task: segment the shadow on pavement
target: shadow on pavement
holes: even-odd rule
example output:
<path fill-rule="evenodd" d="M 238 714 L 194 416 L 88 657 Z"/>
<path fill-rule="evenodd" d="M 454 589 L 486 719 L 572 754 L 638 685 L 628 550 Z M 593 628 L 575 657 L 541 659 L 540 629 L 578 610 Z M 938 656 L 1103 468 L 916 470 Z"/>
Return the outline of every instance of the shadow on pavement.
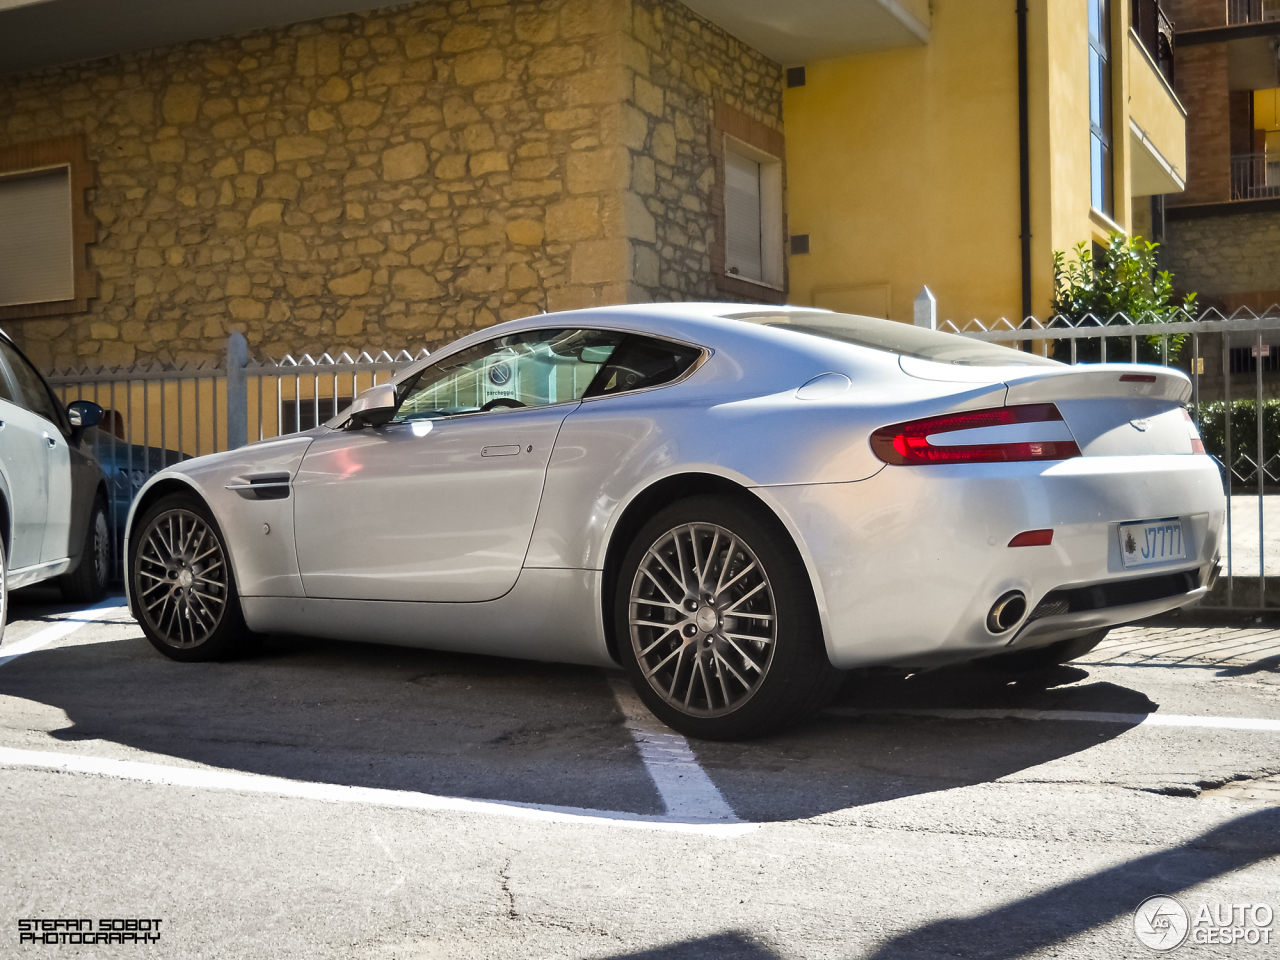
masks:
<path fill-rule="evenodd" d="M 212 766 L 294 779 L 508 801 L 660 815 L 665 810 L 599 669 L 372 645 L 291 638 L 267 638 L 255 657 L 230 663 L 178 664 L 159 655 L 132 626 L 133 639 L 34 652 L 0 669 L 0 693 L 64 710 L 70 726 L 43 715 L 52 735 L 66 741 L 100 740 Z M 1070 723 L 960 722 L 879 714 L 859 717 L 822 716 L 778 736 L 752 743 L 692 743 L 698 759 L 741 819 L 769 821 L 809 817 L 848 807 L 989 781 L 1087 749 L 1127 731 L 1123 724 Z M 1087 671 L 1065 667 L 1019 680 L 973 668 L 951 668 L 905 678 L 889 672 L 853 675 L 841 695 L 842 705 L 885 710 L 930 707 L 1077 709 L 1144 714 L 1156 708 L 1143 694 L 1109 683 L 1087 683 Z M 39 616 L 43 608 L 31 607 L 23 616 Z"/>
<path fill-rule="evenodd" d="M 777 960 L 778 954 L 736 932 L 728 932 L 632 953 L 613 955 L 606 960 L 723 960 Z"/>
<path fill-rule="evenodd" d="M 1267 672 L 1280 672 L 1280 656 L 1271 656 L 1246 664 L 1223 668 L 1216 674 L 1220 677 L 1235 677 Z"/>
<path fill-rule="evenodd" d="M 826 714 L 772 738 L 746 743 L 694 743 L 695 753 L 739 816 L 750 821 L 802 818 L 844 808 L 990 781 L 1093 747 L 1122 735 L 1132 726 L 1118 723 L 1045 723 L 998 720 L 952 720 L 913 716 L 908 711 L 919 708 L 1081 710 L 1145 715 L 1158 707 L 1141 692 L 1106 682 L 1079 683 L 1090 676 L 1086 670 L 1067 666 L 1016 677 L 972 666 L 957 666 L 904 677 L 901 672 L 869 670 L 851 674 L 834 706 L 835 711 L 876 711 L 865 715 L 842 716 Z"/>
<path fill-rule="evenodd" d="M 1197 885 L 1280 855 L 1280 809 L 1270 808 L 1239 817 L 1181 845 L 1144 856 L 973 917 L 940 920 L 894 938 L 873 955 L 872 960 L 911 960 L 958 955 L 983 960 L 1007 960 L 1027 956 L 1121 917 L 1129 917 L 1144 898 L 1156 895 L 1176 895 Z M 1127 925 L 1124 940 L 1106 955 L 1147 955 Z M 1183 901 L 1194 917 L 1200 902 Z M 1263 899 L 1270 891 L 1258 891 Z"/>

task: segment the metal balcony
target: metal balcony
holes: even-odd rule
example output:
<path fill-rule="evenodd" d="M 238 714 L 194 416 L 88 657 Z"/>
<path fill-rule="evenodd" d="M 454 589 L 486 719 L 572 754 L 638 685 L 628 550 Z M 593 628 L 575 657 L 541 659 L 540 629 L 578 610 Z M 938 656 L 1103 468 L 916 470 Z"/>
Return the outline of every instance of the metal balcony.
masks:
<path fill-rule="evenodd" d="M 1273 154 L 1270 158 L 1264 152 L 1232 156 L 1231 161 L 1231 196 L 1233 200 L 1247 200 L 1280 197 L 1280 158 Z"/>
<path fill-rule="evenodd" d="M 1165 13 L 1158 0 L 1132 0 L 1132 28 L 1170 85 L 1174 83 L 1174 30 L 1172 22 Z M 1234 2 L 1276 3 L 1280 0 L 1230 0 Z"/>
<path fill-rule="evenodd" d="M 1274 21 L 1280 21 L 1280 0 L 1228 0 L 1227 9 L 1227 25 L 1241 25 Z"/>

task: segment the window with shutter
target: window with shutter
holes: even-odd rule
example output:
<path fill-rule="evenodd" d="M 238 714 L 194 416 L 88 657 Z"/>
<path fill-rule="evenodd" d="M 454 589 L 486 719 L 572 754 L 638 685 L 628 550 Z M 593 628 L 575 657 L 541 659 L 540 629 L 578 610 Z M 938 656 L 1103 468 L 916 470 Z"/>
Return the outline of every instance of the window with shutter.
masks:
<path fill-rule="evenodd" d="M 0 307 L 65 301 L 75 299 L 75 281 L 70 172 L 66 166 L 54 169 L 0 179 Z"/>
<path fill-rule="evenodd" d="M 90 266 L 87 247 L 95 241 L 97 224 L 87 208 L 86 197 L 97 176 L 82 135 L 0 146 L 0 322 L 87 312 L 90 299 L 97 295 L 97 278 Z"/>
<path fill-rule="evenodd" d="M 758 282 L 764 282 L 763 269 L 761 219 L 761 164 L 734 152 L 726 151 L 725 162 L 725 203 L 726 271 L 731 275 Z"/>
<path fill-rule="evenodd" d="M 723 103 L 716 103 L 711 151 L 715 166 L 717 190 L 710 206 L 715 220 L 715 239 L 709 254 L 717 291 L 728 299 L 784 303 L 787 294 L 786 235 L 784 208 L 784 166 L 785 144 L 781 133 Z"/>

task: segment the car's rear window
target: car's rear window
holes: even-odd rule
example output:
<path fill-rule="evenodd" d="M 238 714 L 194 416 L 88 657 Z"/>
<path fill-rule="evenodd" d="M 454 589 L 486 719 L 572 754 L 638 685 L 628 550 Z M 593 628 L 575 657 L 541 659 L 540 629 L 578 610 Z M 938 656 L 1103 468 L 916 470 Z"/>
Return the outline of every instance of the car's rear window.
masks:
<path fill-rule="evenodd" d="M 972 366 L 1036 366 L 1059 365 L 1058 361 L 994 344 L 892 321 L 863 316 L 818 311 L 772 312 L 728 313 L 725 318 L 778 327 L 827 339 L 939 363 Z"/>

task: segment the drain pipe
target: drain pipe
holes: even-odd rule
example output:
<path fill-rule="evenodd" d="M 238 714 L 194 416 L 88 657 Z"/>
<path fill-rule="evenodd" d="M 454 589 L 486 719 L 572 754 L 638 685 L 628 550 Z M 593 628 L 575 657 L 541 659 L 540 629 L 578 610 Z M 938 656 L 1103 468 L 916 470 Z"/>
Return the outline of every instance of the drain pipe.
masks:
<path fill-rule="evenodd" d="M 1018 80 L 1019 112 L 1019 159 L 1020 181 L 1022 313 L 1020 324 L 1032 313 L 1031 217 L 1030 180 L 1028 61 L 1027 19 L 1028 11 L 1026 0 L 1017 0 Z M 1024 350 L 1031 351 L 1031 341 L 1024 341 Z"/>

